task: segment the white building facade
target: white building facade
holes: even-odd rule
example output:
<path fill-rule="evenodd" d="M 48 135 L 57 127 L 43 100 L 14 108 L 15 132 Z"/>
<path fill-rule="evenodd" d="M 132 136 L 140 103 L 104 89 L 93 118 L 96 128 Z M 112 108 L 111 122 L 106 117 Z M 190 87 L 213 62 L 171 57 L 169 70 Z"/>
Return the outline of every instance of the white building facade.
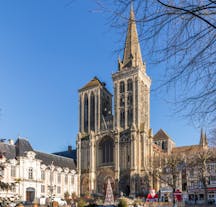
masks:
<path fill-rule="evenodd" d="M 59 156 L 57 155 L 44 153 L 33 150 L 28 140 L 24 139 L 18 139 L 15 144 L 11 141 L 8 143 L 0 142 L 0 151 L 2 155 L 1 161 L 0 161 L 3 167 L 2 172 L 1 178 L 1 182 L 12 185 L 12 189 L 4 190 L 0 190 L 0 197 L 20 198 L 18 200 L 24 201 L 31 202 L 42 197 L 46 198 L 52 196 L 63 198 L 66 192 L 70 197 L 73 193 L 77 194 L 77 178 L 76 167 L 73 159 Z"/>

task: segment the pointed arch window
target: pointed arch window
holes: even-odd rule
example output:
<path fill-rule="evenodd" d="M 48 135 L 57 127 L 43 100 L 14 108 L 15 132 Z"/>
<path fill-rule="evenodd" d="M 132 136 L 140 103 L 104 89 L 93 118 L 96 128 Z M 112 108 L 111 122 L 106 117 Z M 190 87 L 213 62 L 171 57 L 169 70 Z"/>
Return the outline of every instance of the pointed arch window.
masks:
<path fill-rule="evenodd" d="M 120 125 L 123 129 L 125 125 L 125 113 L 122 109 L 122 111 L 120 111 Z"/>
<path fill-rule="evenodd" d="M 112 139 L 110 138 L 105 138 L 105 140 L 103 140 L 101 144 L 102 154 L 102 163 L 112 163 L 113 161 L 113 150 L 114 144 Z"/>
<path fill-rule="evenodd" d="M 95 97 L 93 93 L 91 93 L 90 102 L 90 129 L 94 131 L 95 129 Z"/>
<path fill-rule="evenodd" d="M 123 81 L 121 81 L 120 84 L 120 93 L 124 93 L 125 91 L 125 85 Z"/>
<path fill-rule="evenodd" d="M 124 107 L 125 105 L 125 100 L 124 96 L 121 96 L 120 101 L 120 107 Z"/>
<path fill-rule="evenodd" d="M 84 131 L 87 132 L 88 130 L 88 96 L 89 95 L 85 94 L 84 99 Z"/>
<path fill-rule="evenodd" d="M 133 104 L 133 95 L 132 94 L 128 94 L 127 100 L 127 104 L 128 106 L 132 106 Z"/>
<path fill-rule="evenodd" d="M 127 116 L 128 120 L 128 126 L 132 125 L 133 121 L 133 110 L 134 109 L 130 108 L 129 107 Z"/>
<path fill-rule="evenodd" d="M 132 79 L 128 79 L 127 84 L 127 91 L 133 91 L 133 84 Z"/>
<path fill-rule="evenodd" d="M 81 98 L 80 97 L 79 111 L 79 131 L 83 130 L 81 129 L 82 125 L 82 106 L 83 102 Z"/>
<path fill-rule="evenodd" d="M 166 150 L 166 142 L 164 141 L 162 141 L 162 145 L 160 146 L 162 146 L 162 150 Z"/>

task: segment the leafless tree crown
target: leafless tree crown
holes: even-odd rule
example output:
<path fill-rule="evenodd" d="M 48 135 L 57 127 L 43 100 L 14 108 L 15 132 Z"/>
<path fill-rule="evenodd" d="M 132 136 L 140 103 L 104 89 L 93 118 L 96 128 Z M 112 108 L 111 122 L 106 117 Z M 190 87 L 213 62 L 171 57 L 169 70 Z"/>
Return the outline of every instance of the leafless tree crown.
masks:
<path fill-rule="evenodd" d="M 116 26 L 121 29 L 122 24 L 126 23 L 131 2 L 133 2 L 134 8 L 136 12 L 136 22 L 140 29 L 140 41 L 144 42 L 143 46 L 143 51 L 147 51 L 152 58 L 151 62 L 160 63 L 160 67 L 165 69 L 164 77 L 162 78 L 163 82 L 159 87 L 163 86 L 173 92 L 174 100 L 178 110 L 190 116 L 195 121 L 202 122 L 215 123 L 216 119 L 216 67 L 215 69 L 216 58 L 216 0 L 133 0 L 117 0 L 109 1 L 109 5 L 106 0 L 97 0 L 98 4 L 106 11 L 110 11 L 112 15 L 112 25 Z"/>

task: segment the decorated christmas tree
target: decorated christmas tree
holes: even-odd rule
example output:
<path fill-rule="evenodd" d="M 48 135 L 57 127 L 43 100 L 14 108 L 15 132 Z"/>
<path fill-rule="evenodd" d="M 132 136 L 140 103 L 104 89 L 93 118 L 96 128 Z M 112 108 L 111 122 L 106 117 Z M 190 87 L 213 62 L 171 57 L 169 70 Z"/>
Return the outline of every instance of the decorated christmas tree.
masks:
<path fill-rule="evenodd" d="M 106 193 L 104 204 L 104 206 L 109 205 L 114 205 L 114 198 L 112 189 L 111 184 L 109 179 L 108 178 Z"/>

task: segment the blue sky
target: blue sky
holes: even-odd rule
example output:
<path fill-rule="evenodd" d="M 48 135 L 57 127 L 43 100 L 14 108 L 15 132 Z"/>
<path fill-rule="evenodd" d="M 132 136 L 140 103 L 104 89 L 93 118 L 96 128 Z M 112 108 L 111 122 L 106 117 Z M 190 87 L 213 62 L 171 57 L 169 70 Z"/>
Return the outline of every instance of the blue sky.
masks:
<path fill-rule="evenodd" d="M 97 6 L 93 0 L 78 1 L 64 0 L 33 0 L 9 1 L 0 1 L 0 118 L 0 138 L 11 138 L 16 139 L 18 136 L 27 138 L 35 149 L 47 152 L 54 152 L 66 149 L 70 143 L 75 148 L 75 142 L 78 129 L 78 89 L 95 76 L 106 82 L 108 88 L 112 93 L 112 83 L 111 74 L 117 70 L 117 60 L 118 56 L 122 57 L 122 52 L 116 53 L 115 50 L 123 47 L 124 34 L 110 27 L 107 23 L 107 16 L 101 12 L 97 12 Z M 182 145 L 197 144 L 199 141 L 200 129 L 195 127 L 186 119 L 180 119 L 178 115 L 174 115 L 172 112 L 173 105 L 168 104 L 164 97 L 168 95 L 164 92 L 155 91 L 151 93 L 151 125 L 154 133 L 161 128 L 162 128 L 175 140 L 178 146 Z M 152 80 L 152 87 L 156 86 L 160 77 L 160 69 L 162 65 L 154 65 L 148 64 L 148 56 L 144 56 L 147 66 L 147 72 Z"/>

